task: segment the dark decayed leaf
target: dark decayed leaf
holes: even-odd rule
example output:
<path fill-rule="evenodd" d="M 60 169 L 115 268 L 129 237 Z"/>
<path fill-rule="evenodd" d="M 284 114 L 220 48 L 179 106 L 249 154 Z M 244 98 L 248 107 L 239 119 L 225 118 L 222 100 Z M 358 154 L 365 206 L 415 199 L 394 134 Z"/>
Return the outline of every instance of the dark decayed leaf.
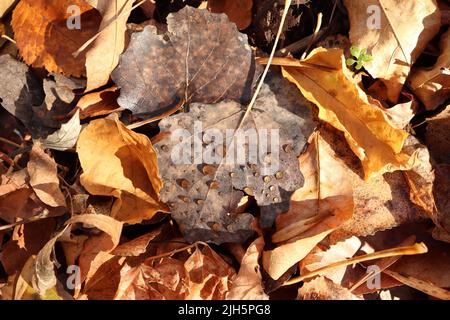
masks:
<path fill-rule="evenodd" d="M 252 52 L 247 43 L 247 37 L 239 33 L 235 25 L 229 21 L 225 14 L 213 14 L 205 10 L 201 10 L 190 7 L 186 7 L 177 13 L 168 16 L 168 32 L 165 36 L 157 35 L 155 27 L 147 26 L 143 31 L 133 34 L 128 48 L 121 58 L 120 64 L 112 74 L 112 78 L 122 91 L 117 103 L 135 113 L 159 113 L 183 100 L 187 102 L 214 103 L 227 99 L 232 99 L 244 102 L 249 99 L 250 87 L 253 80 Z"/>
<path fill-rule="evenodd" d="M 38 79 L 31 73 L 26 65 L 18 61 L 9 55 L 0 56 L 0 77 L 2 80 L 2 84 L 0 87 L 0 103 L 7 111 L 22 121 L 25 125 L 29 124 L 32 114 L 31 106 L 36 106 L 42 104 L 44 97 L 44 92 Z"/>
<path fill-rule="evenodd" d="M 300 104 L 302 97 L 298 95 L 297 107 L 304 108 L 301 117 L 283 108 L 284 104 L 275 102 L 274 96 L 270 94 L 270 89 L 266 86 L 264 95 L 257 101 L 256 105 L 235 136 L 232 145 L 232 133 L 226 142 L 227 130 L 236 130 L 245 110 L 243 106 L 231 101 L 223 102 L 215 105 L 193 104 L 189 113 L 182 113 L 161 121 L 160 126 L 163 138 L 154 146 L 157 148 L 160 173 L 165 185 L 161 191 L 161 199 L 169 205 L 173 217 L 178 223 L 187 241 L 205 240 L 217 243 L 230 242 L 243 242 L 252 232 L 251 226 L 252 216 L 246 213 L 236 213 L 237 206 L 244 193 L 255 197 L 258 204 L 263 207 L 278 204 L 288 200 L 290 193 L 302 186 L 304 180 L 300 172 L 297 157 L 303 148 L 315 125 L 310 110 Z M 257 144 L 258 157 L 257 161 L 250 160 L 255 153 L 249 151 L 260 138 Z M 193 156 L 199 143 L 203 146 L 201 159 Z M 181 144 L 176 136 L 180 134 L 182 129 L 185 135 Z M 275 144 L 273 138 L 274 131 L 279 134 L 279 143 Z M 181 145 L 186 150 L 190 150 L 194 153 L 182 154 Z M 219 138 L 209 129 L 213 129 L 224 138 Z M 241 144 L 239 139 L 249 139 L 247 143 Z M 262 143 L 264 135 L 267 135 L 267 144 Z M 206 156 L 211 154 L 215 157 L 207 160 Z M 201 121 L 202 128 L 197 127 Z M 234 144 L 235 150 L 229 148 Z M 251 131 L 256 134 L 252 138 Z"/>

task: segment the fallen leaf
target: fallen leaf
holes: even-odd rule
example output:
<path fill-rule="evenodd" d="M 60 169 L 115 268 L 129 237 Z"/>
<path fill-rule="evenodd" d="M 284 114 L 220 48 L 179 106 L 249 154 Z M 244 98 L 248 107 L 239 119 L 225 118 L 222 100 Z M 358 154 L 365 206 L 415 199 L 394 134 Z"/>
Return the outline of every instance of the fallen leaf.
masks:
<path fill-rule="evenodd" d="M 447 100 L 450 94 L 450 45 L 450 29 L 441 38 L 441 54 L 436 63 L 432 68 L 424 69 L 425 68 L 417 69 L 413 69 L 408 81 L 411 88 L 418 97 L 424 104 L 428 110 L 434 110 Z"/>
<path fill-rule="evenodd" d="M 102 21 L 99 28 L 102 32 L 93 43 L 89 46 L 89 50 L 86 53 L 86 64 L 87 84 L 86 91 L 88 92 L 98 88 L 108 83 L 111 72 L 115 69 L 119 62 L 119 57 L 125 48 L 126 33 L 126 23 L 131 12 L 131 8 L 133 4 L 133 0 L 121 0 L 117 1 L 103 0 L 87 0 L 86 2 L 97 9 L 102 16 Z"/>
<path fill-rule="evenodd" d="M 55 286 L 57 281 L 54 268 L 56 263 L 52 260 L 52 255 L 56 243 L 61 237 L 65 237 L 65 233 L 70 233 L 74 224 L 79 223 L 83 223 L 91 225 L 102 231 L 109 238 L 109 242 L 101 241 L 91 240 L 91 249 L 83 252 L 85 255 L 83 262 L 83 281 L 93 259 L 95 259 L 97 255 L 103 252 L 110 252 L 118 245 L 122 229 L 122 223 L 110 217 L 99 214 L 86 214 L 76 216 L 67 221 L 64 229 L 59 232 L 47 242 L 45 246 L 37 254 L 33 277 L 33 288 L 43 295 L 49 289 Z M 95 242 L 98 246 L 92 245 Z"/>
<path fill-rule="evenodd" d="M 214 103 L 227 99 L 232 99 L 244 102 L 249 100 L 250 88 L 253 80 L 252 51 L 248 45 L 246 36 L 238 32 L 233 24 L 223 15 L 214 14 L 187 6 L 178 12 L 168 16 L 168 32 L 165 36 L 168 40 L 156 33 L 156 28 L 147 25 L 142 32 L 137 32 L 132 35 L 129 47 L 121 57 L 119 65 L 112 75 L 113 80 L 121 90 L 121 94 L 118 100 L 119 105 L 136 113 L 163 113 L 183 100 L 187 103 L 191 102 Z"/>
<path fill-rule="evenodd" d="M 432 236 L 436 239 L 448 242 L 450 243 L 450 175 L 450 165 L 442 165 L 437 166 L 435 170 L 435 177 L 433 189 L 433 194 L 435 201 L 437 209 L 437 215 L 438 225 L 435 229 Z"/>
<path fill-rule="evenodd" d="M 186 239 L 192 242 L 198 240 L 220 243 L 227 242 L 244 242 L 253 232 L 251 226 L 253 217 L 247 213 L 236 213 L 236 208 L 243 195 L 243 191 L 254 197 L 260 206 L 279 204 L 287 200 L 288 194 L 303 185 L 303 178 L 298 167 L 297 157 L 315 125 L 309 110 L 300 116 L 286 110 L 283 104 L 271 104 L 274 100 L 272 95 L 268 94 L 256 103 L 255 109 L 233 137 L 229 130 L 236 129 L 245 110 L 240 104 L 231 101 L 223 102 L 215 105 L 195 104 L 191 105 L 189 113 L 181 113 L 161 121 L 159 125 L 162 133 L 167 132 L 156 145 L 160 170 L 165 185 L 161 191 L 161 198 L 170 207 L 172 216 L 177 222 Z M 244 146 L 242 151 L 237 152 L 244 136 L 253 134 L 265 139 L 266 144 Z M 191 153 L 202 140 L 206 146 L 200 155 Z M 255 136 L 249 141 L 259 139 Z M 179 138 L 183 140 L 180 145 Z"/>
<path fill-rule="evenodd" d="M 264 291 L 262 283 L 262 276 L 260 270 L 259 261 L 264 245 L 264 241 L 263 237 L 259 237 L 249 246 L 241 262 L 241 265 L 238 273 L 235 278 L 232 279 L 229 290 L 226 296 L 226 300 L 268 300 L 269 296 Z"/>
<path fill-rule="evenodd" d="M 41 201 L 52 207 L 65 207 L 66 205 L 65 198 L 60 189 L 59 184 L 59 179 L 57 173 L 57 166 L 54 160 L 47 154 L 39 143 L 35 143 L 30 153 L 30 160 L 27 165 L 27 167 L 30 177 L 30 185 Z"/>
<path fill-rule="evenodd" d="M 274 279 L 280 278 L 288 269 L 301 260 L 320 242 L 329 234 L 353 216 L 353 191 L 351 185 L 346 176 L 346 170 L 344 164 L 336 156 L 328 144 L 320 137 L 319 133 L 315 133 L 310 139 L 310 144 L 306 152 L 299 157 L 299 161 L 306 183 L 292 195 L 289 211 L 277 218 L 276 231 L 271 240 L 279 245 L 275 249 L 263 252 L 263 265 L 268 274 Z M 339 184 L 339 189 L 334 187 Z"/>
<path fill-rule="evenodd" d="M 4 15 L 8 13 L 8 11 L 19 1 L 17 0 L 5 0 L 0 3 L 0 18 L 3 18 Z"/>
<path fill-rule="evenodd" d="M 62 73 L 68 76 L 80 77 L 85 74 L 85 53 L 80 54 L 76 59 L 72 54 L 98 31 L 101 19 L 100 14 L 82 0 L 21 0 L 13 12 L 12 24 L 18 49 L 26 64 L 36 67 L 45 67 L 49 72 Z M 72 25 L 76 17 L 80 14 L 80 26 Z"/>
<path fill-rule="evenodd" d="M 80 110 L 80 118 L 82 119 L 104 115 L 106 115 L 120 109 L 120 107 L 117 103 L 117 99 L 120 93 L 116 87 L 113 87 L 97 92 L 90 93 L 85 95 L 78 101 L 77 106 Z"/>
<path fill-rule="evenodd" d="M 371 0 L 345 0 L 344 3 L 349 13 L 350 23 L 350 40 L 353 45 L 362 49 L 367 49 L 367 53 L 372 56 L 373 60 L 364 64 L 365 69 L 375 78 L 380 78 L 386 85 L 388 99 L 392 102 L 396 103 L 412 66 L 427 44 L 439 31 L 441 24 L 441 15 L 435 0 L 425 0 L 420 2 L 396 0 L 391 1 Z"/>
<path fill-rule="evenodd" d="M 211 12 L 216 13 L 226 13 L 230 20 L 236 24 L 239 30 L 245 29 L 251 24 L 252 18 L 252 12 L 253 0 L 236 1 L 230 0 L 208 0 L 208 8 Z"/>
<path fill-rule="evenodd" d="M 0 93 L 1 105 L 10 113 L 27 125 L 31 122 L 32 112 L 31 106 L 36 106 L 41 105 L 45 97 L 43 89 L 38 80 L 29 69 L 26 65 L 18 61 L 9 55 L 2 55 L 0 58 L 0 76 L 6 85 L 0 86 Z"/>
<path fill-rule="evenodd" d="M 428 148 L 430 153 L 433 158 L 437 163 L 441 163 L 450 164 L 450 134 L 449 136 L 450 128 L 450 105 L 437 115 L 426 120 L 428 123 L 425 136 L 425 143 Z"/>
<path fill-rule="evenodd" d="M 423 220 L 426 216 L 425 212 L 411 202 L 408 183 L 404 174 L 400 171 L 389 173 L 374 177 L 368 181 L 363 179 L 364 173 L 361 163 L 350 148 L 345 139 L 344 134 L 329 126 L 321 126 L 320 131 L 321 137 L 330 145 L 333 150 L 344 163 L 347 168 L 345 175 L 352 185 L 354 200 L 354 211 L 352 217 L 330 235 L 330 241 L 333 243 L 344 240 L 352 236 L 367 236 L 383 230 L 390 229 L 403 224 Z"/>
<path fill-rule="evenodd" d="M 307 99 L 319 106 L 319 117 L 345 133 L 346 139 L 353 151 L 362 162 L 365 174 L 367 179 L 380 174 L 406 168 L 411 166 L 410 158 L 401 152 L 404 142 L 408 135 L 405 131 L 395 128 L 386 120 L 386 116 L 380 108 L 354 83 L 345 70 L 345 60 L 341 49 L 327 49 L 319 48 L 312 51 L 306 59 L 299 62 L 300 67 L 283 67 L 283 75 L 298 86 Z M 315 65 L 323 66 L 322 68 L 310 67 Z M 330 68 L 333 70 L 324 70 L 323 67 Z"/>
<path fill-rule="evenodd" d="M 65 123 L 63 123 L 59 129 L 46 137 L 37 140 L 42 144 L 44 148 L 47 148 L 60 151 L 65 151 L 74 147 L 75 146 L 82 128 L 80 121 L 80 113 L 78 109 L 70 119 L 70 120 Z"/>
<path fill-rule="evenodd" d="M 135 267 L 125 264 L 121 271 L 121 279 L 115 299 L 124 300 L 155 300 L 166 299 L 179 300 L 183 299 L 190 300 L 223 300 L 228 289 L 228 284 L 229 280 L 234 274 L 234 270 L 223 261 L 223 259 L 208 246 L 203 249 L 197 249 L 185 261 L 167 257 L 160 259 L 149 258 L 141 264 Z"/>
<path fill-rule="evenodd" d="M 362 243 L 358 237 L 352 237 L 329 247 L 323 251 L 313 252 L 309 254 L 300 262 L 301 266 L 301 273 L 310 272 L 336 262 L 346 260 L 344 259 L 352 258 L 361 247 Z M 348 267 L 342 267 L 333 269 L 321 275 L 322 276 L 332 281 L 337 285 L 341 285 Z"/>
<path fill-rule="evenodd" d="M 115 120 L 107 119 L 101 119 L 93 121 L 81 132 L 77 145 L 77 151 L 83 169 L 83 173 L 80 178 L 82 184 L 88 192 L 94 195 L 111 196 L 116 198 L 112 209 L 111 216 L 116 219 L 125 223 L 139 223 L 144 220 L 152 218 L 158 211 L 166 212 L 166 207 L 159 201 L 159 193 L 162 186 L 162 182 L 159 176 L 156 153 L 149 139 L 144 135 L 135 133 L 124 126 L 116 117 Z"/>
<path fill-rule="evenodd" d="M 21 270 L 23 266 L 30 256 L 37 254 L 51 237 L 53 231 L 55 227 L 55 219 L 43 219 L 38 221 L 26 224 L 23 228 L 23 240 L 25 247 L 20 247 L 17 241 L 11 240 L 2 248 L 2 252 L 0 254 L 0 260 L 4 268 L 9 275 L 12 275 L 16 272 Z"/>

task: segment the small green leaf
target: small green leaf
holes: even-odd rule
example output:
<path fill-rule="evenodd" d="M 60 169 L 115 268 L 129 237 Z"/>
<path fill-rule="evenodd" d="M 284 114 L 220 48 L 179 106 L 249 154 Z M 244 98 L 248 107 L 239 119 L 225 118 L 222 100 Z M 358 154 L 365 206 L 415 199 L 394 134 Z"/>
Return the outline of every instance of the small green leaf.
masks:
<path fill-rule="evenodd" d="M 355 67 L 356 70 L 360 70 L 363 66 L 363 62 L 362 61 L 358 61 Z"/>
<path fill-rule="evenodd" d="M 364 62 L 369 62 L 373 60 L 373 56 L 369 54 L 365 54 L 361 56 L 360 59 L 361 60 Z"/>
<path fill-rule="evenodd" d="M 360 56 L 361 50 L 362 49 L 357 48 L 359 47 L 353 46 L 350 49 L 350 53 L 356 58 L 358 58 Z"/>
<path fill-rule="evenodd" d="M 350 58 L 346 60 L 346 65 L 350 67 L 351 66 L 355 63 L 357 62 L 357 61 L 351 58 Z"/>

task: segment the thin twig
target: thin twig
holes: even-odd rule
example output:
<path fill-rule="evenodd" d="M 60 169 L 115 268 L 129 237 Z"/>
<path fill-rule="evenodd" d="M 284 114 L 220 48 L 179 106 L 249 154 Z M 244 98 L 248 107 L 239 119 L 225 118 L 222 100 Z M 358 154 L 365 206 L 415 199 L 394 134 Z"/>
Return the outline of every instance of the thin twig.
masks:
<path fill-rule="evenodd" d="M 284 283 L 283 286 L 291 285 L 319 275 L 336 268 L 352 265 L 362 262 L 371 260 L 404 255 L 411 255 L 422 254 L 428 252 L 428 249 L 424 243 L 417 243 L 411 246 L 399 247 L 380 251 L 369 254 L 359 256 L 349 259 L 341 261 L 336 262 L 324 267 L 315 270 L 305 274 L 291 279 Z"/>

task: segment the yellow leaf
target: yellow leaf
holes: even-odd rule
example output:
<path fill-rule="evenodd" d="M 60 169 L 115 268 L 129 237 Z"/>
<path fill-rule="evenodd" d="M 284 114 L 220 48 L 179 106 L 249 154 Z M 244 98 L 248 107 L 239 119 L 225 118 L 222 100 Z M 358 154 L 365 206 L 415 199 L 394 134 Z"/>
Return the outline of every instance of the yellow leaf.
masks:
<path fill-rule="evenodd" d="M 136 133 L 126 128 L 117 118 L 115 120 L 103 119 L 93 121 L 81 132 L 77 146 L 77 150 L 84 173 L 80 177 L 81 184 L 93 195 L 112 196 L 118 199 L 113 204 L 111 216 L 117 220 L 126 223 L 139 223 L 144 220 L 152 218 L 158 211 L 167 211 L 165 205 L 161 203 L 159 193 L 162 186 L 162 182 L 159 176 L 157 162 L 157 157 L 149 138 L 141 134 Z"/>
<path fill-rule="evenodd" d="M 376 101 L 366 95 L 352 80 L 346 73 L 345 60 L 341 49 L 331 49 L 317 48 L 302 62 L 304 66 L 283 68 L 283 75 L 292 82 L 296 84 L 306 98 L 318 106 L 320 119 L 329 123 L 336 128 L 344 132 L 346 139 L 352 150 L 362 162 L 365 173 L 366 179 L 376 175 L 410 167 L 410 157 L 401 153 L 404 142 L 408 135 L 405 131 L 394 127 L 389 123 L 382 109 L 378 107 Z M 324 68 L 310 67 L 314 65 L 318 65 Z"/>

